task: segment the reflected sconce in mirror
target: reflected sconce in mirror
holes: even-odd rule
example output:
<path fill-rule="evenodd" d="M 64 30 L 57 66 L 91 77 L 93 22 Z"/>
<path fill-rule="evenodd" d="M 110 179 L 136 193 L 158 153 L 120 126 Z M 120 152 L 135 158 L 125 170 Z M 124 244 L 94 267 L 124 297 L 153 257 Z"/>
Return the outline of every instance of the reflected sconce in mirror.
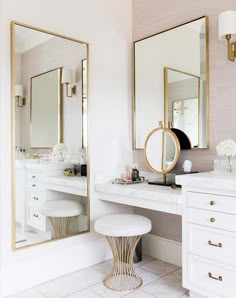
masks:
<path fill-rule="evenodd" d="M 22 107 L 26 104 L 25 97 L 23 97 L 23 86 L 21 85 L 15 85 L 15 96 L 17 103 L 17 107 Z"/>
<path fill-rule="evenodd" d="M 64 68 L 62 70 L 62 78 L 61 82 L 62 84 L 66 84 L 66 96 L 69 97 L 74 97 L 72 96 L 76 94 L 76 87 L 75 82 L 74 84 L 75 78 L 74 73 L 72 69 L 68 69 Z M 69 89 L 69 85 L 70 83 L 71 94 L 69 94 L 68 89 Z"/>
<path fill-rule="evenodd" d="M 222 12 L 219 16 L 218 31 L 218 36 L 220 41 L 224 41 L 226 38 L 227 42 L 228 59 L 232 62 L 236 61 L 235 60 L 236 54 L 236 11 L 228 10 L 230 11 L 226 11 Z"/>

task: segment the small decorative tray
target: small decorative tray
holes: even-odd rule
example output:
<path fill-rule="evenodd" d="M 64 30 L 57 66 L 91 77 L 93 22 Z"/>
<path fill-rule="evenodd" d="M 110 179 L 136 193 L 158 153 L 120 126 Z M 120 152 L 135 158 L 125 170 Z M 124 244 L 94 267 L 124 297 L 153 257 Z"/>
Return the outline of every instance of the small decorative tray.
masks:
<path fill-rule="evenodd" d="M 145 182 L 145 178 L 144 177 L 140 177 L 139 180 L 134 181 L 130 180 L 128 180 L 120 178 L 117 178 L 111 183 L 116 184 L 120 184 L 124 185 L 133 184 L 141 183 Z"/>

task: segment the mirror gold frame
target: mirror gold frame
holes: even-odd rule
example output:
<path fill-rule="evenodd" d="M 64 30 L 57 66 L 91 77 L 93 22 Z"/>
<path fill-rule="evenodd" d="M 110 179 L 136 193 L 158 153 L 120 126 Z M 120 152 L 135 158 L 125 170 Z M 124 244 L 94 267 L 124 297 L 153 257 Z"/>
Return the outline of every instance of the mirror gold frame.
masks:
<path fill-rule="evenodd" d="M 19 22 L 15 21 L 11 21 L 11 192 L 12 218 L 11 222 L 12 226 L 12 250 L 17 251 L 36 246 L 41 245 L 52 242 L 59 241 L 64 239 L 78 236 L 90 232 L 90 162 L 89 155 L 90 157 L 89 144 L 89 140 L 87 146 L 87 154 L 88 158 L 87 163 L 87 211 L 87 230 L 74 235 L 63 237 L 59 239 L 53 239 L 21 247 L 16 248 L 15 244 L 16 238 L 16 231 L 15 222 L 16 214 L 15 191 L 16 180 L 15 165 L 15 108 L 16 110 L 15 103 L 15 29 L 15 25 L 16 25 L 48 34 L 71 41 L 82 44 L 86 46 L 87 58 L 87 92 L 88 112 L 89 110 L 89 54 L 89 43 L 78 39 L 73 38 L 53 32 Z"/>
<path fill-rule="evenodd" d="M 171 129 L 160 126 L 160 127 L 153 129 L 147 136 L 145 140 L 144 147 L 144 155 L 145 161 L 149 168 L 154 172 L 159 174 L 163 174 L 164 176 L 174 168 L 179 159 L 180 155 L 180 144 L 178 139 L 176 135 Z M 158 131 L 163 131 L 163 133 L 166 133 L 170 135 L 173 139 L 176 149 L 176 153 L 175 158 L 172 165 L 168 168 L 163 170 L 164 171 L 160 171 L 152 167 L 152 166 L 149 162 L 147 156 L 147 144 L 150 138 L 153 134 L 157 132 Z M 166 142 L 162 142 L 162 149 L 163 151 L 166 150 Z"/>

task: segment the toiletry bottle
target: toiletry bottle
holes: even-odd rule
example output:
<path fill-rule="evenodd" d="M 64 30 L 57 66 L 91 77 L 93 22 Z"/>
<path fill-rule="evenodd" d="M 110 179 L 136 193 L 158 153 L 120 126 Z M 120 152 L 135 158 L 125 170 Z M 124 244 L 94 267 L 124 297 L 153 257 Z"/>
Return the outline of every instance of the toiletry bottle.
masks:
<path fill-rule="evenodd" d="M 133 165 L 132 170 L 132 181 L 138 181 L 139 179 L 139 173 L 137 165 L 135 165 L 137 164 Z"/>

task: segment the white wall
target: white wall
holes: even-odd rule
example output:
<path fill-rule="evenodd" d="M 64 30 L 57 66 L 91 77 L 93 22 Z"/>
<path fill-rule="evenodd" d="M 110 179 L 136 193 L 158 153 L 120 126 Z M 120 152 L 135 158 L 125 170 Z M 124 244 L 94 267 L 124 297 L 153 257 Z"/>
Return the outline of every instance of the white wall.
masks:
<path fill-rule="evenodd" d="M 131 139 L 131 113 L 130 109 L 131 87 L 131 51 L 132 31 L 131 0 L 69 0 L 65 1 L 51 0 L 32 1 L 28 0 L 0 0 L 0 42 L 1 46 L 0 57 L 0 151 L 1 158 L 0 177 L 0 246 L 1 262 L 0 266 L 2 295 L 6 296 L 14 292 L 19 291 L 45 281 L 103 260 L 108 257 L 106 242 L 99 235 L 92 233 L 55 242 L 15 252 L 11 252 L 11 164 L 10 160 L 11 142 L 10 64 L 10 21 L 15 20 L 90 42 L 90 59 L 89 134 L 91 157 L 91 225 L 93 229 L 93 221 L 103 214 L 123 211 L 123 207 L 98 201 L 94 188 L 95 176 L 114 177 L 123 172 L 126 165 L 130 165 L 132 160 Z"/>

